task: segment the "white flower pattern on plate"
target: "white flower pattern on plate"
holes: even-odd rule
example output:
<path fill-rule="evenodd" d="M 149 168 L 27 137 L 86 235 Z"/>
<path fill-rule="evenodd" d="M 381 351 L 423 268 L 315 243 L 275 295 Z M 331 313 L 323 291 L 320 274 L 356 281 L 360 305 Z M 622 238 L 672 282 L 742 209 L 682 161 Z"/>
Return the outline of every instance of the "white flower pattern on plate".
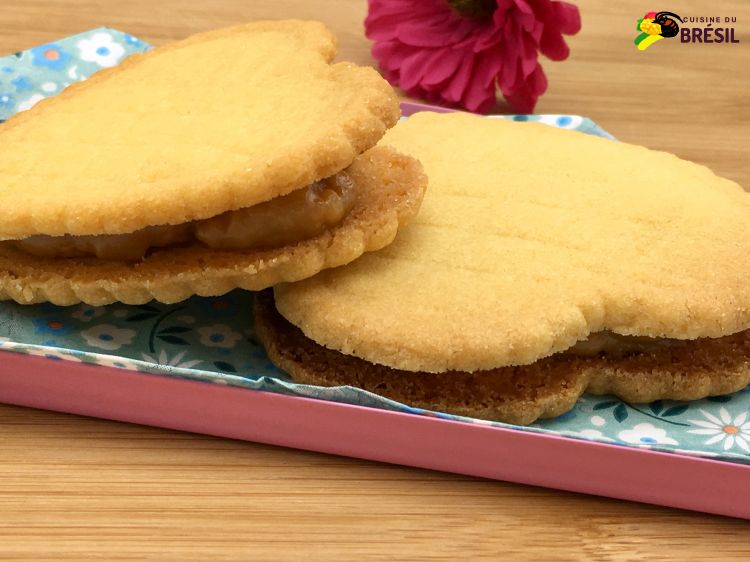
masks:
<path fill-rule="evenodd" d="M 745 452 L 750 454 L 750 421 L 747 421 L 748 411 L 741 412 L 734 419 L 726 408 L 722 407 L 719 411 L 718 417 L 704 410 L 699 410 L 706 420 L 689 420 L 689 422 L 700 428 L 688 430 L 688 433 L 712 436 L 704 442 L 707 446 L 723 442 L 724 451 L 733 448 L 735 444 Z"/>
<path fill-rule="evenodd" d="M 600 431 L 595 429 L 583 429 L 578 433 L 583 437 L 590 439 L 603 439 L 605 438 L 604 434 Z"/>
<path fill-rule="evenodd" d="M 228 325 L 222 324 L 214 324 L 209 326 L 205 326 L 197 330 L 200 336 L 200 343 L 208 347 L 233 348 L 242 338 L 242 334 L 231 329 Z"/>
<path fill-rule="evenodd" d="M 166 351 L 162 349 L 157 356 L 153 356 L 143 353 L 141 354 L 144 361 L 154 364 L 179 368 L 183 368 L 190 369 L 203 362 L 201 360 L 192 360 L 183 362 L 186 352 L 184 351 L 179 352 L 170 359 Z"/>
<path fill-rule="evenodd" d="M 45 357 L 50 359 L 71 361 L 76 362 L 82 362 L 82 360 L 67 353 L 64 353 L 47 348 L 41 348 L 39 349 L 27 349 L 26 352 L 30 355 Z"/>
<path fill-rule="evenodd" d="M 19 103 L 17 107 L 17 112 L 25 111 L 30 109 L 40 101 L 46 97 L 40 94 L 34 94 L 25 100 Z"/>
<path fill-rule="evenodd" d="M 111 67 L 116 65 L 123 56 L 125 51 L 122 45 L 114 41 L 112 35 L 108 33 L 100 32 L 95 34 L 89 39 L 81 39 L 77 44 L 80 54 L 82 60 L 95 63 L 102 67 Z"/>
<path fill-rule="evenodd" d="M 562 435 L 571 437 L 582 438 L 588 440 L 611 442 L 615 440 L 605 435 L 600 431 L 596 429 L 584 428 L 579 431 L 565 430 L 561 430 L 559 433 Z"/>
<path fill-rule="evenodd" d="M 75 318 L 84 322 L 90 322 L 92 319 L 97 318 L 105 314 L 106 310 L 104 307 L 95 307 L 83 304 L 78 306 L 76 311 L 70 315 Z"/>
<path fill-rule="evenodd" d="M 97 354 L 96 364 L 102 366 L 112 367 L 135 371 L 138 369 L 131 359 L 113 355 Z"/>
<path fill-rule="evenodd" d="M 678 445 L 678 441 L 667 436 L 666 430 L 656 427 L 650 423 L 641 423 L 636 425 L 632 428 L 627 430 L 623 430 L 618 433 L 618 438 L 627 443 L 652 445 L 659 444 Z"/>
<path fill-rule="evenodd" d="M 127 345 L 132 343 L 136 335 L 136 331 L 129 329 L 119 328 L 111 324 L 101 324 L 82 331 L 81 335 L 85 340 L 87 344 L 93 347 L 110 351 L 120 349 L 123 345 Z"/>

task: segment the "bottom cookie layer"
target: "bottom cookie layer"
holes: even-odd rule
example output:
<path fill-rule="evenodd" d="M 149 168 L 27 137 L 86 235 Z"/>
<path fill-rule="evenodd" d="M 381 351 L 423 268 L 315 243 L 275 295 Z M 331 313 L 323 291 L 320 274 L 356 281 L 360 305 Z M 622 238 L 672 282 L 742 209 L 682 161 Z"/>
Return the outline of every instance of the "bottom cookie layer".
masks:
<path fill-rule="evenodd" d="M 217 296 L 237 288 L 259 290 L 283 282 L 297 281 L 311 276 L 323 269 L 347 264 L 365 252 L 381 249 L 393 240 L 399 228 L 417 213 L 426 188 L 426 180 L 417 161 L 386 147 L 375 147 L 357 157 L 346 172 L 357 185 L 358 197 L 351 211 L 339 225 L 309 239 L 268 250 L 216 250 L 198 244 L 156 250 L 139 262 L 104 260 L 93 258 L 45 258 L 30 255 L 12 248 L 0 248 L 0 300 L 12 299 L 24 305 L 47 301 L 60 305 L 70 305 L 82 302 L 97 306 L 119 301 L 128 304 L 142 304 L 153 299 L 167 304 L 181 301 L 193 295 Z"/>
<path fill-rule="evenodd" d="M 613 358 L 602 356 L 584 358 L 557 354 L 527 366 L 505 367 L 486 371 L 433 373 L 403 371 L 371 363 L 324 347 L 311 340 L 277 312 L 271 289 L 255 295 L 255 331 L 272 362 L 288 374 L 298 383 L 325 386 L 347 385 L 363 389 L 411 406 L 465 416 L 524 425 L 541 418 L 555 417 L 569 411 L 583 392 L 595 394 L 613 394 L 629 402 L 640 403 L 661 399 L 690 400 L 733 392 L 750 384 L 750 330 L 716 339 L 705 338 L 693 341 L 684 346 Z"/>

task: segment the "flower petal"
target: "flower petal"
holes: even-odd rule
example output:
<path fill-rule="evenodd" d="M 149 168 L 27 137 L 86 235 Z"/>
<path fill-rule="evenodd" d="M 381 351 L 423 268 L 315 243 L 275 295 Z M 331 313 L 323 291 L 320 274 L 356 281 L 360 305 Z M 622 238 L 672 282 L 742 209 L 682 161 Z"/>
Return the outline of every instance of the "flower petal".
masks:
<path fill-rule="evenodd" d="M 700 435 L 712 435 L 719 434 L 723 435 L 725 433 L 721 430 L 716 428 L 708 428 L 704 429 L 698 429 L 688 430 L 687 433 L 695 434 Z"/>
<path fill-rule="evenodd" d="M 719 411 L 719 414 L 720 418 L 724 425 L 728 425 L 732 423 L 732 419 L 730 414 L 726 408 L 725 407 L 721 407 Z"/>
<path fill-rule="evenodd" d="M 710 421 L 715 423 L 718 427 L 722 427 L 726 424 L 719 419 L 719 418 L 707 411 L 702 409 L 698 410 Z"/>
<path fill-rule="evenodd" d="M 563 34 L 547 32 L 543 34 L 540 43 L 540 51 L 548 58 L 555 61 L 560 61 L 566 59 L 569 55 L 570 51 L 568 46 L 562 35 Z"/>
<path fill-rule="evenodd" d="M 727 435 L 722 432 L 709 439 L 704 443 L 707 445 L 711 445 L 722 441 L 725 437 Z"/>
<path fill-rule="evenodd" d="M 581 19 L 579 10 L 576 6 L 567 2 L 558 1 L 560 2 L 552 2 L 554 9 L 554 18 L 561 33 L 568 35 L 572 35 L 578 33 L 581 28 Z"/>
<path fill-rule="evenodd" d="M 444 81 L 454 74 L 460 66 L 462 57 L 459 51 L 451 50 L 447 52 L 435 50 L 425 64 L 426 70 L 422 83 L 423 87 L 428 87 L 437 85 Z"/>
<path fill-rule="evenodd" d="M 520 84 L 518 89 L 511 93 L 504 93 L 506 98 L 514 109 L 522 113 L 529 113 L 533 112 L 538 97 L 546 90 L 547 84 L 546 78 L 543 71 L 538 65 L 534 73 L 528 77 L 526 81 Z"/>
<path fill-rule="evenodd" d="M 451 16 L 429 21 L 407 21 L 398 25 L 395 37 L 407 45 L 419 47 L 443 47 L 455 44 L 477 34 L 477 26 L 462 18 L 459 22 Z"/>
<path fill-rule="evenodd" d="M 493 75 L 489 75 L 489 80 L 483 79 L 480 75 L 470 82 L 464 96 L 464 101 L 465 105 L 470 111 L 483 112 L 489 111 L 496 102 L 496 99 Z"/>
<path fill-rule="evenodd" d="M 187 361 L 177 366 L 181 367 L 179 368 L 184 368 L 188 369 L 194 367 L 202 362 L 202 360 L 190 360 L 192 361 Z"/>
<path fill-rule="evenodd" d="M 445 97 L 448 101 L 456 103 L 460 101 L 463 97 L 464 92 L 467 88 L 470 81 L 472 72 L 474 65 L 474 59 L 470 58 L 461 65 L 456 73 L 452 78 L 444 94 Z"/>
<path fill-rule="evenodd" d="M 473 111 L 486 111 L 496 103 L 496 86 L 500 89 L 516 111 L 532 112 L 538 98 L 547 88 L 546 77 L 538 62 L 539 52 L 556 61 L 569 56 L 569 48 L 561 35 L 576 32 L 580 26 L 580 18 L 577 8 L 571 4 L 549 0 L 498 0 L 491 19 L 480 21 L 459 15 L 446 0 L 368 0 L 369 11 L 365 21 L 366 35 L 374 40 L 372 52 L 387 79 L 407 92 L 438 103 L 460 105 Z"/>
<path fill-rule="evenodd" d="M 409 53 L 409 49 L 399 42 L 394 41 L 378 42 L 374 44 L 371 51 L 373 56 L 379 63 L 381 68 L 389 70 L 396 71 L 400 68 L 403 59 L 407 57 Z"/>
<path fill-rule="evenodd" d="M 174 366 L 179 364 L 182 360 L 186 353 L 185 349 L 175 355 L 169 362 L 169 366 L 170 365 Z"/>
<path fill-rule="evenodd" d="M 716 431 L 720 431 L 722 426 L 716 424 L 712 422 L 701 420 L 687 420 L 692 424 L 700 427 L 709 428 L 715 429 Z"/>
<path fill-rule="evenodd" d="M 521 44 L 522 48 L 521 67 L 524 77 L 527 77 L 535 73 L 538 66 L 537 62 L 538 58 L 537 49 L 537 44 L 527 35 L 522 35 L 522 42 Z"/>
<path fill-rule="evenodd" d="M 430 52 L 426 50 L 414 50 L 402 60 L 399 70 L 400 76 L 399 84 L 404 89 L 408 91 L 418 85 L 422 78 L 425 70 L 424 66 L 426 61 L 430 56 Z"/>

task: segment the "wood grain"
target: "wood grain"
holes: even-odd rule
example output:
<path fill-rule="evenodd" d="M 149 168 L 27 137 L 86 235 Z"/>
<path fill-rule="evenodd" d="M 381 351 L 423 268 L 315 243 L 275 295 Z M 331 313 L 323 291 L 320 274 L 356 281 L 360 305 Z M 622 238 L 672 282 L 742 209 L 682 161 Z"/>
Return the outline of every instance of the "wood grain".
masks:
<path fill-rule="evenodd" d="M 484 559 L 541 560 L 750 560 L 750 535 L 747 522 L 495 482 L 0 405 L 0 560 L 70 559 L 167 560 L 392 560 Z M 546 64 L 551 87 L 537 108 L 538 112 L 587 114 L 621 139 L 671 151 L 705 164 L 748 187 L 749 77 L 747 73 L 750 5 L 742 1 L 683 0 L 670 8 L 684 15 L 736 15 L 740 45 L 686 45 L 667 40 L 642 53 L 632 47 L 635 19 L 652 6 L 641 2 L 605 2 L 589 0 L 579 2 L 585 23 L 582 33 L 570 41 L 573 56 L 564 63 Z M 361 34 L 366 2 L 353 0 L 250 2 L 246 0 L 180 1 L 28 0 L 0 10 L 0 52 L 11 52 L 101 25 L 120 27 L 157 45 L 202 30 L 259 18 L 297 17 L 322 19 L 339 35 L 340 58 L 370 65 L 369 44 Z"/>

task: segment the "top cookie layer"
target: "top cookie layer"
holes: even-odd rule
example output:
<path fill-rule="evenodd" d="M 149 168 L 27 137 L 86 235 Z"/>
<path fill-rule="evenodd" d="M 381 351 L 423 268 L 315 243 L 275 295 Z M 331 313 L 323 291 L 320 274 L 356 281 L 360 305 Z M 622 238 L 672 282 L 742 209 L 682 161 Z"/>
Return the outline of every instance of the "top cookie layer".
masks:
<path fill-rule="evenodd" d="M 389 85 L 374 70 L 347 63 L 329 64 L 335 55 L 335 38 L 318 22 L 280 21 L 260 22 L 204 33 L 127 59 L 117 68 L 107 69 L 16 116 L 0 126 L 0 239 L 21 238 L 37 234 L 74 235 L 127 233 L 151 225 L 176 224 L 263 202 L 335 173 L 349 165 L 355 156 L 375 144 L 399 116 L 398 100 Z"/>
<path fill-rule="evenodd" d="M 662 152 L 532 123 L 521 123 L 456 114 L 444 115 L 421 113 L 397 125 L 382 141 L 420 159 L 431 182 L 418 217 L 387 249 L 364 257 L 352 264 L 276 290 L 277 309 L 316 342 L 369 361 L 411 371 L 479 370 L 529 362 L 568 348 L 594 331 L 611 330 L 621 334 L 676 338 L 717 337 L 750 328 L 750 196 L 735 183 L 716 176 L 709 169 Z"/>

